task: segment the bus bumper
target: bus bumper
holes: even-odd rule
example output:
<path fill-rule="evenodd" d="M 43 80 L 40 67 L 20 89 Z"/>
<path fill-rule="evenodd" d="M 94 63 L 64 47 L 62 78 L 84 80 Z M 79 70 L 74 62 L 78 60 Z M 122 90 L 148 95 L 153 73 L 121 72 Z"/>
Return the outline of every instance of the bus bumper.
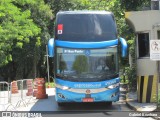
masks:
<path fill-rule="evenodd" d="M 119 101 L 119 87 L 116 88 L 112 89 L 104 91 L 105 92 L 93 93 L 89 94 L 91 95 L 87 95 L 84 93 L 78 93 L 72 92 L 65 90 L 61 90 L 63 89 L 56 88 L 56 93 L 55 97 L 57 102 L 86 102 L 88 101 L 84 101 L 84 99 L 90 98 L 87 100 L 92 100 L 90 101 L 87 102 L 113 102 Z"/>

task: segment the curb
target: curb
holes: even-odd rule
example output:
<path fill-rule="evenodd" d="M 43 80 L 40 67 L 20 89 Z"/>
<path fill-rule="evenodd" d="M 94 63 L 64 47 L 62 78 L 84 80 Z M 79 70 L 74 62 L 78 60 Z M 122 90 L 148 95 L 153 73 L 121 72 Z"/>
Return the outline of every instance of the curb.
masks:
<path fill-rule="evenodd" d="M 139 103 L 136 99 L 137 97 L 135 93 L 128 93 L 127 96 L 126 101 L 126 105 L 131 109 L 135 111 L 137 111 L 142 112 L 140 111 L 144 112 L 148 112 L 146 111 L 150 112 L 154 111 L 158 108 L 157 107 L 156 103 Z"/>
<path fill-rule="evenodd" d="M 129 102 L 136 102 L 136 100 L 134 99 L 130 99 L 132 98 L 128 99 L 129 97 L 129 93 L 130 95 L 129 91 L 126 95 L 126 105 L 131 109 L 135 111 L 137 111 L 137 108 Z"/>
<path fill-rule="evenodd" d="M 138 108 L 137 108 L 133 105 L 131 105 L 133 104 L 129 102 L 131 102 L 135 103 L 133 102 L 137 103 L 136 100 L 132 100 L 130 101 L 126 100 L 126 105 L 131 109 L 137 112 L 147 112 L 152 113 L 157 112 L 157 111 L 154 111 L 157 109 L 149 111 L 145 111 L 142 109 L 143 110 L 138 110 Z M 159 110 L 158 113 L 157 114 L 158 116 L 157 117 L 151 116 L 151 118 L 158 120 L 160 120 L 160 113 L 159 112 L 160 112 Z"/>
<path fill-rule="evenodd" d="M 126 105 L 131 109 L 135 111 L 137 111 L 137 109 L 135 107 L 128 103 L 128 100 L 126 100 Z"/>

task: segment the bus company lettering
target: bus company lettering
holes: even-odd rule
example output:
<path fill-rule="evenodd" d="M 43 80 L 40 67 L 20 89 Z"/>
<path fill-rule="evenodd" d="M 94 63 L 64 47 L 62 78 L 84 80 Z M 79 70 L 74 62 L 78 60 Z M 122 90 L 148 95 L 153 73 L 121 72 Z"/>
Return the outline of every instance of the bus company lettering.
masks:
<path fill-rule="evenodd" d="M 117 81 L 115 80 L 111 80 L 113 81 L 108 81 L 104 84 L 107 86 L 117 83 Z"/>
<path fill-rule="evenodd" d="M 74 87 L 77 88 L 97 88 L 101 87 L 101 83 L 97 83 L 99 84 L 75 84 Z"/>
<path fill-rule="evenodd" d="M 73 53 L 80 54 L 84 53 L 84 50 L 79 50 L 73 49 L 75 50 L 68 49 L 64 49 L 64 53 L 71 54 L 75 54 Z"/>

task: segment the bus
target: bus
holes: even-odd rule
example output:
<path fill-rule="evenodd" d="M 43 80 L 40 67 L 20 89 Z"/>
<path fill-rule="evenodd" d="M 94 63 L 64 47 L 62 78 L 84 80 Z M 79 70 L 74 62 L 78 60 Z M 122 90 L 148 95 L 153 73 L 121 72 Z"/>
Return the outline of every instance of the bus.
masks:
<path fill-rule="evenodd" d="M 119 101 L 119 88 L 120 84 L 119 71 L 119 52 L 122 57 L 126 57 L 127 53 L 127 44 L 125 39 L 117 36 L 117 29 L 113 13 L 106 11 L 62 11 L 57 13 L 56 17 L 55 30 L 55 36 L 48 41 L 48 53 L 49 57 L 53 57 L 54 61 L 54 71 L 55 93 L 55 98 L 59 106 L 61 106 L 69 102 L 106 102 L 110 103 L 114 102 Z M 117 47 L 120 45 L 122 47 Z"/>

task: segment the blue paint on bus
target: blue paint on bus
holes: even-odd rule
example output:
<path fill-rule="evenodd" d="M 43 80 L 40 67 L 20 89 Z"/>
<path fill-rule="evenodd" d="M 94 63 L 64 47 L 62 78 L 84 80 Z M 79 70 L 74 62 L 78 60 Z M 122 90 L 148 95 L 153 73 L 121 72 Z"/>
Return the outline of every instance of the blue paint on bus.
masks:
<path fill-rule="evenodd" d="M 120 81 L 119 74 L 119 62 L 118 57 L 119 51 L 118 46 L 121 45 L 122 51 L 121 49 L 122 57 L 127 57 L 127 44 L 125 39 L 117 37 L 117 31 L 116 24 L 114 19 L 114 15 L 110 12 L 100 11 L 64 11 L 62 12 L 58 12 L 56 17 L 55 34 L 55 38 L 50 39 L 48 43 L 48 51 L 49 57 L 54 57 L 54 78 L 56 94 L 55 93 L 55 98 L 58 103 L 73 102 L 114 102 L 119 100 L 119 85 Z"/>

